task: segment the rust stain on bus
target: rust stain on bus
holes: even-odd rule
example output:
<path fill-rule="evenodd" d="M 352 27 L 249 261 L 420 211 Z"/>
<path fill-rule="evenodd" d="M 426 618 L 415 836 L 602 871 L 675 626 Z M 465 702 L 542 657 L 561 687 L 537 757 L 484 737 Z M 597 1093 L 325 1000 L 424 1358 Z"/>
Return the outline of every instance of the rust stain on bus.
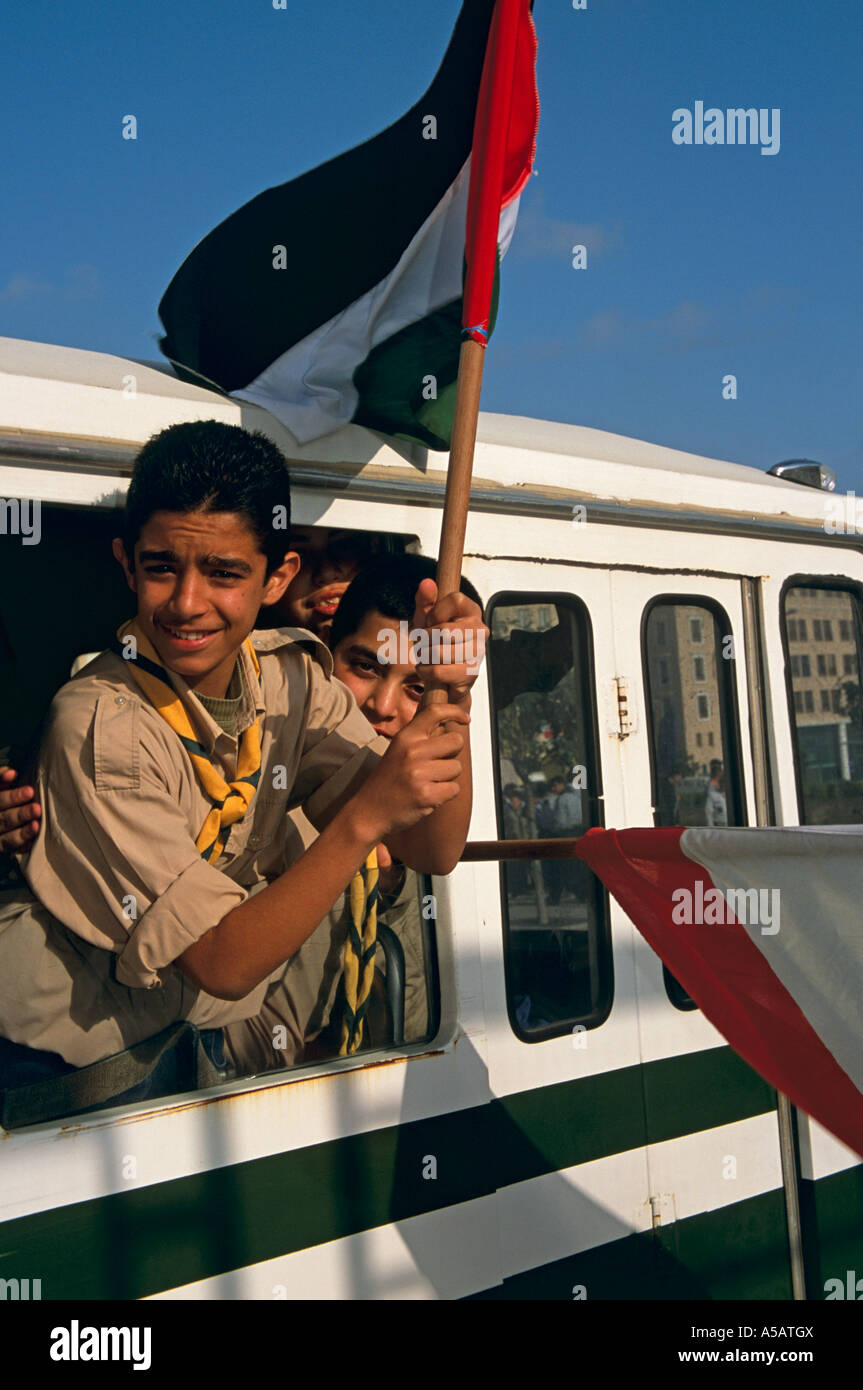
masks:
<path fill-rule="evenodd" d="M 317 1088 L 343 1077 L 361 1074 L 365 1077 L 372 1071 L 404 1064 L 420 1058 L 397 1056 L 369 1060 L 355 1067 L 300 1079 L 285 1080 L 271 1085 L 250 1090 L 217 1095 L 197 1093 L 178 1103 L 173 1103 L 169 1097 L 164 1105 L 145 1112 L 122 1116 L 107 1115 L 95 1124 L 86 1125 L 88 1117 L 73 1118 L 59 1127 L 58 1138 L 110 1127 L 146 1122 L 158 1115 L 177 1115 L 215 1105 L 228 1104 L 233 1108 L 242 1103 L 252 1103 L 258 1098 L 270 1096 L 273 1091 L 285 1092 L 297 1088 Z M 447 1049 L 439 1047 L 419 1055 L 424 1059 L 446 1056 Z M 14 1132 L 0 1131 L 0 1139 L 11 1138 Z"/>

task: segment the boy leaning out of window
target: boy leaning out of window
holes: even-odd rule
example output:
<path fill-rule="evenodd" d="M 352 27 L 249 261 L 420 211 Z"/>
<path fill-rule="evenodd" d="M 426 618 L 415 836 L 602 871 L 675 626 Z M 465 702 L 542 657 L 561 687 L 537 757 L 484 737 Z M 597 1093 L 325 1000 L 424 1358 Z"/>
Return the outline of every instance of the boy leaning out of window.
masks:
<path fill-rule="evenodd" d="M 377 844 L 418 872 L 449 873 L 461 854 L 470 816 L 469 687 L 476 672 L 456 665 L 429 668 L 428 675 L 448 685 L 449 703 L 424 710 L 391 742 L 377 736 L 344 686 L 331 679 L 331 657 L 322 642 L 306 632 L 252 631 L 258 609 L 278 601 L 300 565 L 271 518 L 290 501 L 286 462 L 266 437 L 211 421 L 175 426 L 147 442 L 136 464 L 126 504 L 124 535 L 113 543 L 138 609 L 109 649 L 56 695 L 43 736 L 35 788 L 43 829 L 18 860 L 28 887 L 4 895 L 0 918 L 0 1037 L 57 1054 L 78 1067 L 122 1050 L 182 1018 L 209 1029 L 254 1021 L 267 991 Z M 417 625 L 482 630 L 480 609 L 461 593 L 438 600 L 434 582 L 425 581 L 418 596 Z M 299 806 L 320 834 L 303 853 L 287 812 Z"/>

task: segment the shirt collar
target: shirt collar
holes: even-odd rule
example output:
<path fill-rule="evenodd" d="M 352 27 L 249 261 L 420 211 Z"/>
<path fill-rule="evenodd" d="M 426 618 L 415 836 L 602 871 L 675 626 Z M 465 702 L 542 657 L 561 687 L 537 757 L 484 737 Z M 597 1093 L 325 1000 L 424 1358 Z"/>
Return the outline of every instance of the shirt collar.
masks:
<path fill-rule="evenodd" d="M 237 654 L 243 677 L 243 693 L 239 707 L 235 735 L 230 735 L 219 725 L 179 673 L 168 669 L 168 674 L 174 687 L 200 733 L 202 743 L 209 755 L 213 753 L 219 740 L 238 741 L 247 728 L 251 727 L 265 712 L 260 679 L 244 642 Z"/>
<path fill-rule="evenodd" d="M 333 664 L 330 652 L 326 645 L 310 631 L 303 628 L 281 627 L 272 629 L 254 630 L 250 635 L 255 650 L 258 654 L 276 651 L 287 646 L 296 645 L 307 651 L 310 656 L 319 663 L 327 677 L 332 676 Z"/>
<path fill-rule="evenodd" d="M 333 665 L 330 653 L 325 644 L 311 632 L 304 629 L 284 628 L 253 630 L 249 635 L 256 654 L 260 657 L 289 646 L 297 646 L 306 651 L 322 668 L 327 678 L 332 675 Z M 265 715 L 266 711 L 261 680 L 255 669 L 244 641 L 238 654 L 243 674 L 244 691 L 238 714 L 236 740 L 258 719 Z M 201 734 L 201 742 L 209 754 L 213 752 L 219 739 L 235 741 L 218 725 L 179 673 L 167 670 L 170 680 Z"/>

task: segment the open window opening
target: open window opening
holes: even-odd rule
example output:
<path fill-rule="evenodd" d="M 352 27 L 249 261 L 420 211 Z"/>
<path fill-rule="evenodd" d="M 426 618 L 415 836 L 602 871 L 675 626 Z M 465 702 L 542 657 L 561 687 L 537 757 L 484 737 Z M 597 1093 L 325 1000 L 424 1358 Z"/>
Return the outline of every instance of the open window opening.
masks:
<path fill-rule="evenodd" d="M 269 991 L 264 1015 L 274 1050 L 270 1066 L 238 1067 L 226 1031 L 178 1020 L 124 1051 L 87 1066 L 72 1066 L 61 1054 L 0 1037 L 0 1124 L 8 1128 L 129 1103 L 167 1097 L 271 1070 L 317 1064 L 340 1055 L 345 1004 L 343 947 L 351 911 L 346 896 L 287 965 L 281 991 Z M 107 647 L 120 624 L 129 617 L 134 601 L 111 553 L 111 541 L 120 531 L 118 514 L 96 509 L 42 506 L 42 544 L 32 547 L 0 546 L 0 653 L 5 677 L 0 730 L 0 763 L 32 768 L 42 723 L 55 693 L 82 659 Z M 381 864 L 373 978 L 356 1055 L 429 1042 L 439 1030 L 440 1005 L 435 923 L 436 904 L 431 881 L 399 864 Z M 339 599 L 358 570 L 372 559 L 418 549 L 415 537 L 345 528 L 297 527 L 290 544 L 300 552 L 309 581 L 302 595 L 310 626 L 324 640 Z M 23 887 L 9 856 L 2 856 L 8 873 L 0 891 L 8 899 Z M 301 626 L 300 614 L 262 612 L 262 623 Z M 311 828 L 295 805 L 284 812 L 296 820 L 295 842 L 304 842 Z M 224 868 L 230 874 L 230 852 Z"/>

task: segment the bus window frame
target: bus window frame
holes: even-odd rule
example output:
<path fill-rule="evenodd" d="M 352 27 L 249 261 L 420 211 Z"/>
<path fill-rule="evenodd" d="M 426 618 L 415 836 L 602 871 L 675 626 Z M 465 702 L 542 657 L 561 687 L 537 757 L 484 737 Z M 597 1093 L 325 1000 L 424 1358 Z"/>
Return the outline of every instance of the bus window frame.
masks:
<path fill-rule="evenodd" d="M 599 1002 L 591 1012 L 527 1031 L 517 1021 L 511 988 L 509 903 L 505 877 L 505 861 L 500 860 L 498 867 L 502 937 L 501 945 L 507 1015 L 511 1029 L 518 1040 L 526 1044 L 535 1044 L 570 1035 L 576 1025 L 589 1031 L 600 1026 L 610 1017 L 615 997 L 614 957 L 612 943 L 609 893 L 597 878 L 594 897 L 602 918 L 596 936 L 598 971 L 602 985 Z M 587 689 L 585 725 L 592 743 L 596 789 L 588 802 L 595 807 L 595 827 L 604 827 L 605 821 L 598 701 L 594 654 L 595 649 L 593 626 L 587 605 L 579 596 L 565 591 L 524 591 L 507 589 L 492 594 L 485 604 L 485 619 L 491 634 L 495 608 L 545 605 L 570 610 L 575 618 Z M 497 709 L 494 694 L 492 640 L 490 636 L 488 646 L 489 659 L 487 680 L 493 765 L 493 786 L 498 840 L 503 844 L 503 780 L 500 774 L 500 751 Z"/>
<path fill-rule="evenodd" d="M 858 642 L 858 637 L 863 634 L 863 584 L 849 577 L 835 574 L 821 577 L 808 573 L 790 576 L 782 584 L 778 598 L 777 616 L 783 656 L 783 669 L 790 740 L 794 773 L 798 823 L 802 826 L 814 824 L 804 819 L 805 807 L 794 704 L 794 690 L 790 664 L 791 659 L 785 610 L 788 591 L 795 588 L 846 592 L 853 597 L 859 606 L 860 626 L 853 629 L 858 658 L 858 673 L 863 687 L 863 643 Z"/>
<path fill-rule="evenodd" d="M 728 635 L 735 641 L 733 627 L 730 617 L 718 599 L 704 595 L 667 593 L 653 596 L 643 608 L 640 633 L 640 645 L 645 699 L 651 804 L 654 827 L 657 823 L 658 787 L 653 710 L 653 695 L 647 649 L 647 624 L 655 607 L 695 606 L 708 610 L 719 629 L 719 647 Z M 731 781 L 736 809 L 740 816 L 739 825 L 746 827 L 749 823 L 743 762 L 743 748 L 737 683 L 733 677 L 732 662 L 725 662 L 720 650 L 718 659 L 723 661 L 724 674 L 717 681 L 720 710 L 720 726 L 723 734 L 731 734 L 728 725 L 729 714 L 733 722 L 733 741 L 729 736 L 728 745 L 734 756 L 734 775 Z M 698 1007 L 663 962 L 663 979 L 669 1003 L 680 1012 L 695 1012 Z M 727 757 L 723 759 L 727 774 Z"/>

